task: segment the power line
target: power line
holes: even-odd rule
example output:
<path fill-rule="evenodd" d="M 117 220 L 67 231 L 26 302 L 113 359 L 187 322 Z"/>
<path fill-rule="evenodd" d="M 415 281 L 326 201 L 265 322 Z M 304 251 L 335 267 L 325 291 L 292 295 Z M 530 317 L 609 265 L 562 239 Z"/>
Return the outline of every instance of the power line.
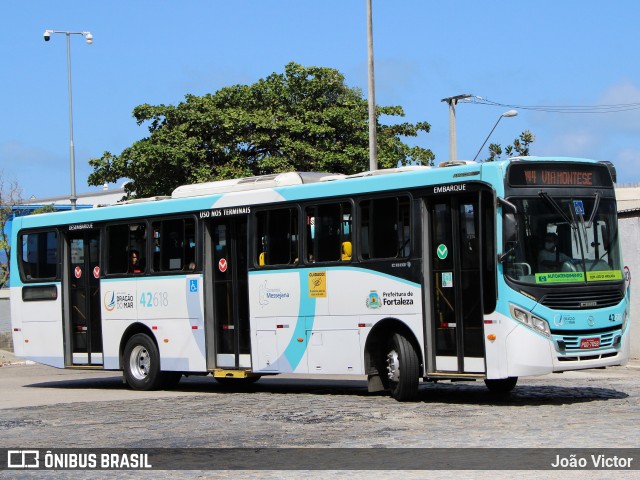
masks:
<path fill-rule="evenodd" d="M 537 106 L 510 104 L 495 102 L 481 97 L 475 96 L 462 101 L 466 103 L 472 103 L 491 106 L 507 108 L 512 108 L 520 110 L 527 110 L 554 113 L 577 114 L 617 113 L 622 112 L 636 110 L 640 109 L 640 103 L 613 104 L 607 105 L 573 106 L 566 105 L 546 106 L 539 105 Z"/>

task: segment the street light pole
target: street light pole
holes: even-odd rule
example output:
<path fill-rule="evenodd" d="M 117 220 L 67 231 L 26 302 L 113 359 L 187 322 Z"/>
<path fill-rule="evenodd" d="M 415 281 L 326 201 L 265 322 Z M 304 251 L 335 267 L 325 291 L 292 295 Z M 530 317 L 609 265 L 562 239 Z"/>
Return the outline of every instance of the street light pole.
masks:
<path fill-rule="evenodd" d="M 456 96 L 448 97 L 441 100 L 443 102 L 447 102 L 449 105 L 449 125 L 450 129 L 449 140 L 450 161 L 455 161 L 457 158 L 457 149 L 456 142 L 457 144 L 456 131 L 456 125 L 455 106 L 458 102 L 460 100 L 468 98 L 475 96 L 471 94 L 462 94 Z"/>
<path fill-rule="evenodd" d="M 504 113 L 499 117 L 491 131 L 489 133 L 482 145 L 473 159 L 474 162 L 478 156 L 487 142 L 493 132 L 502 118 L 505 117 L 512 117 L 517 116 L 518 112 L 515 110 L 511 110 Z"/>
<path fill-rule="evenodd" d="M 375 100 L 374 64 L 373 43 L 372 14 L 372 0 L 367 0 L 367 28 L 368 50 L 368 103 L 369 125 L 369 135 L 370 171 L 377 170 L 378 166 L 377 153 L 377 132 L 376 125 Z"/>
<path fill-rule="evenodd" d="M 84 36 L 86 39 L 87 44 L 91 45 L 93 42 L 93 35 L 89 32 L 73 32 L 67 31 L 45 30 L 44 35 L 44 40 L 49 41 L 52 34 L 63 34 L 66 36 L 67 58 L 68 95 L 69 107 L 69 121 L 70 143 L 70 168 L 71 190 L 70 201 L 72 210 L 75 210 L 77 201 L 75 181 L 75 152 L 73 136 L 73 120 L 71 68 L 70 36 L 76 34 Z"/>

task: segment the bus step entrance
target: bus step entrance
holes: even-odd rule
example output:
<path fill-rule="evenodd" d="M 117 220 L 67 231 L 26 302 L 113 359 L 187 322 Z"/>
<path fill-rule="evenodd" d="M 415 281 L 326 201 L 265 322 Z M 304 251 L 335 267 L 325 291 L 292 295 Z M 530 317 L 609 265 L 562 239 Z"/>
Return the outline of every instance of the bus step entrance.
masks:
<path fill-rule="evenodd" d="M 246 370 L 238 370 L 218 369 L 214 369 L 212 372 L 214 378 L 235 378 L 242 379 L 247 378 L 258 377 L 260 376 L 254 374 L 250 371 Z"/>

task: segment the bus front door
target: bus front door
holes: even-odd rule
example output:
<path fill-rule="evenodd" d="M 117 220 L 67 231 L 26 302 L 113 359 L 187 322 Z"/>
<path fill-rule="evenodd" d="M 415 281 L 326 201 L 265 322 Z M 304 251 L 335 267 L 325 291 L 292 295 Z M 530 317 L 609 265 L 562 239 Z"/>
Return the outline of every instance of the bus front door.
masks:
<path fill-rule="evenodd" d="M 211 230 L 212 263 L 209 268 L 213 268 L 213 300 L 215 348 L 215 364 L 217 368 L 242 369 L 251 368 L 247 257 L 247 217 L 228 217 L 212 221 Z"/>
<path fill-rule="evenodd" d="M 429 239 L 426 245 L 426 260 L 430 256 L 431 271 L 424 273 L 431 283 L 426 304 L 431 306 L 431 315 L 426 314 L 427 324 L 428 352 L 431 356 L 428 366 L 429 372 L 448 372 L 460 374 L 484 373 L 485 369 L 484 359 L 481 268 L 483 263 L 480 252 L 482 236 L 481 231 L 480 194 L 476 192 L 462 195 L 448 195 L 444 197 L 433 197 L 427 202 Z"/>
<path fill-rule="evenodd" d="M 69 293 L 70 310 L 69 315 L 70 326 L 67 330 L 70 343 L 71 365 L 102 365 L 103 361 L 100 293 L 100 231 L 81 231 L 68 234 L 69 259 L 68 263 Z"/>

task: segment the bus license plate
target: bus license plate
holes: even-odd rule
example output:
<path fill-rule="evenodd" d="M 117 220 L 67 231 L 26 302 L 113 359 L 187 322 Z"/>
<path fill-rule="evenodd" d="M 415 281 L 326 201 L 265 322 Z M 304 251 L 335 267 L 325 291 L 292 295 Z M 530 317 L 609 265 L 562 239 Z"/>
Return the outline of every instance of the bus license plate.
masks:
<path fill-rule="evenodd" d="M 592 338 L 585 338 L 581 339 L 580 348 L 581 349 L 588 349 L 599 348 L 600 346 L 600 339 L 599 337 L 596 337 Z"/>

